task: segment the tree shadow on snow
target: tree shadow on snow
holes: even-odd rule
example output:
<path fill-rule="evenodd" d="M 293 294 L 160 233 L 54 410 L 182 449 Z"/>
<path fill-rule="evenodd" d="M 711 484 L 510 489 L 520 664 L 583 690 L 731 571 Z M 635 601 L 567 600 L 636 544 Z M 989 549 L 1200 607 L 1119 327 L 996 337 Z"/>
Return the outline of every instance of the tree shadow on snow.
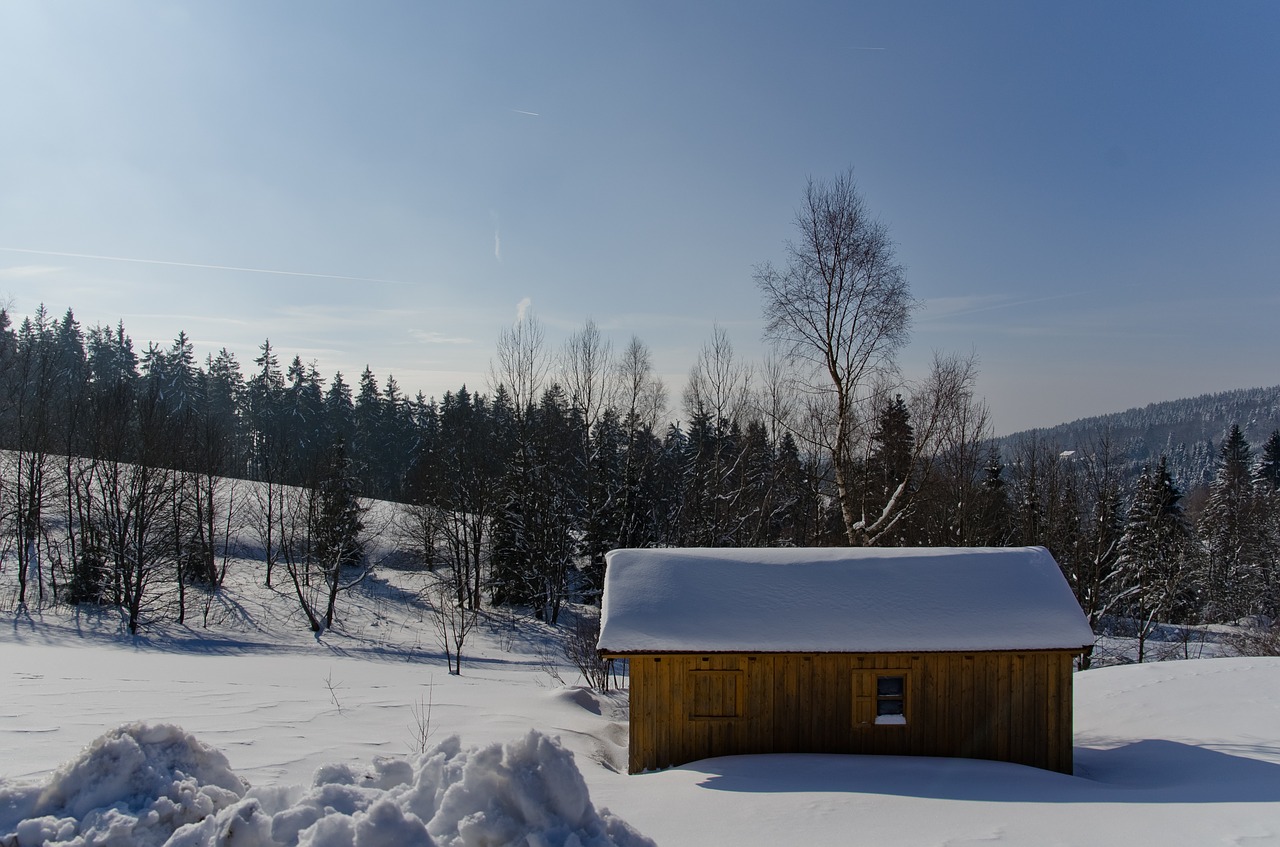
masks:
<path fill-rule="evenodd" d="M 721 757 L 688 764 L 678 769 L 705 775 L 698 785 L 711 790 L 757 793 L 820 792 L 874 794 L 984 802 L 1091 803 L 1177 803 L 1280 802 L 1280 764 L 1168 740 L 1144 740 L 1108 749 L 1075 748 L 1075 775 L 1067 775 L 1009 763 L 965 759 L 891 756 L 789 755 Z M 1276 748 L 1244 748 L 1248 752 L 1277 755 Z"/>

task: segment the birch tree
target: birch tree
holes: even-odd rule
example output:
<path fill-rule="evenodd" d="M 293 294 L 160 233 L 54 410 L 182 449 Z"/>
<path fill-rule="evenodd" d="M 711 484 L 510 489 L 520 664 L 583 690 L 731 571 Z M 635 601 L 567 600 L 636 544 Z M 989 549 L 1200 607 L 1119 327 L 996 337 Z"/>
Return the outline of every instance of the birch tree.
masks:
<path fill-rule="evenodd" d="M 851 470 L 867 403 L 876 380 L 893 371 L 896 354 L 907 341 L 911 312 L 916 305 L 886 226 L 873 216 L 849 171 L 828 182 L 809 179 L 803 203 L 795 217 L 796 240 L 785 242 L 786 264 L 779 269 L 768 263 L 758 266 L 754 277 L 764 297 L 765 334 L 787 357 L 799 387 L 808 396 L 821 421 L 819 448 L 826 453 L 832 470 L 847 542 L 853 546 L 871 542 L 892 518 L 895 509 L 868 521 L 861 515 Z"/>

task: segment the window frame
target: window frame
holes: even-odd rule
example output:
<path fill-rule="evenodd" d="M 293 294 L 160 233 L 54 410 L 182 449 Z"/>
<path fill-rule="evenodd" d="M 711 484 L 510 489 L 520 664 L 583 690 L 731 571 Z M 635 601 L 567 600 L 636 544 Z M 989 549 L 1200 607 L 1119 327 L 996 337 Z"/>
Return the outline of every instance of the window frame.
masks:
<path fill-rule="evenodd" d="M 686 680 L 689 687 L 686 696 L 686 713 L 688 721 L 732 721 L 744 719 L 746 713 L 745 692 L 745 673 L 740 669 L 702 668 L 692 668 L 687 671 Z M 715 684 L 717 681 L 722 687 L 731 684 L 734 698 L 733 713 L 723 710 L 713 713 L 700 714 L 696 711 L 698 707 L 698 684 Z"/>
<path fill-rule="evenodd" d="M 899 728 L 912 725 L 912 697 L 911 670 L 906 668 L 889 668 L 875 669 L 863 668 L 854 670 L 853 695 L 853 724 L 855 728 Z M 901 694 L 880 694 L 880 683 L 881 679 L 901 679 Z M 881 702 L 901 703 L 900 720 L 879 720 L 884 717 L 897 718 L 898 714 L 880 715 Z"/>

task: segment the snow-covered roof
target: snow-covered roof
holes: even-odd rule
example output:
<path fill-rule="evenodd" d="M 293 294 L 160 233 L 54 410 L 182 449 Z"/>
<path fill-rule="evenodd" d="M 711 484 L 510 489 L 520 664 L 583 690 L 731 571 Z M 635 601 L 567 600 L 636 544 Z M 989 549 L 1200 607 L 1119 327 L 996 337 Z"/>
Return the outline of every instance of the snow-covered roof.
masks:
<path fill-rule="evenodd" d="M 621 549 L 608 553 L 599 649 L 611 653 L 682 652 L 897 652 L 1080 649 L 1093 644 L 1091 629 L 1052 555 L 1042 547 L 1013 548 L 709 548 Z"/>

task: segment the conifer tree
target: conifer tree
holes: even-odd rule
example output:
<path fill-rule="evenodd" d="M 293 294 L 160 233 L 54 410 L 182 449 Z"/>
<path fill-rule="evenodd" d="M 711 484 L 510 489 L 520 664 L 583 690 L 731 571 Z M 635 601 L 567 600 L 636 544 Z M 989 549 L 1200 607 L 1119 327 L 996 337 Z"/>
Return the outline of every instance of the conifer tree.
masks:
<path fill-rule="evenodd" d="M 108 326 L 96 325 L 90 329 L 86 340 L 90 382 L 99 390 L 107 390 L 121 383 L 132 384 L 138 377 L 138 359 L 134 350 L 132 340 L 125 332 L 121 321 L 114 329 Z"/>
<path fill-rule="evenodd" d="M 343 568 L 361 564 L 364 555 L 361 533 L 364 529 L 363 518 L 365 508 L 357 497 L 358 482 L 353 473 L 352 465 L 343 441 L 339 439 L 329 446 L 317 492 L 318 503 L 312 514 L 311 536 L 313 556 L 325 579 L 327 592 L 324 627 L 332 627 Z"/>
<path fill-rule="evenodd" d="M 880 514 L 905 479 L 906 485 L 898 496 L 909 499 L 914 490 L 916 482 L 912 466 L 915 450 L 915 434 L 910 412 L 901 394 L 897 394 L 878 413 L 874 430 L 871 435 L 871 452 L 864 466 L 863 520 L 869 515 Z M 892 527 L 885 530 L 882 541 L 888 543 L 902 544 L 910 531 L 906 523 L 910 516 L 903 514 Z"/>
<path fill-rule="evenodd" d="M 1264 446 L 1260 463 L 1255 474 L 1255 495 L 1257 502 L 1257 527 L 1260 537 L 1260 561 L 1263 567 L 1260 608 L 1263 613 L 1273 618 L 1280 614 L 1280 429 L 1272 432 Z"/>
<path fill-rule="evenodd" d="M 1256 479 L 1272 490 L 1280 490 L 1280 430 L 1275 430 L 1271 434 L 1264 446 L 1261 461 L 1256 473 Z"/>
<path fill-rule="evenodd" d="M 266 558 L 265 585 L 271 587 L 279 540 L 277 522 L 282 518 L 281 507 L 282 489 L 293 472 L 284 413 L 284 376 L 280 370 L 277 356 L 268 338 L 260 348 L 261 352 L 254 362 L 258 369 L 248 381 L 246 388 L 246 414 L 250 436 L 251 467 L 255 478 L 264 484 L 257 492 L 259 503 L 257 523 Z"/>
<path fill-rule="evenodd" d="M 332 445 L 323 411 L 323 389 L 319 375 L 314 365 L 307 367 L 296 354 L 286 371 L 281 408 L 283 437 L 288 445 L 292 462 L 298 470 L 294 473 L 306 473 L 303 469 L 322 465 L 328 461 L 326 454 Z"/>
<path fill-rule="evenodd" d="M 384 458 L 383 425 L 383 405 L 382 394 L 376 378 L 367 365 L 360 377 L 354 404 L 354 436 L 351 446 L 351 453 L 357 474 L 361 479 L 369 481 L 381 478 Z"/>
<path fill-rule="evenodd" d="M 589 597 L 598 602 L 603 585 L 605 553 L 622 545 L 623 526 L 625 517 L 624 431 L 615 408 L 605 408 L 591 432 L 587 481 L 583 494 L 583 520 L 582 543 L 584 590 Z"/>
<path fill-rule="evenodd" d="M 1116 568 L 1112 576 L 1114 587 L 1113 597 L 1109 610 L 1131 621 L 1138 640 L 1137 661 L 1145 661 L 1147 640 L 1157 624 L 1163 622 L 1181 622 L 1190 616 L 1193 598 L 1193 582 L 1196 565 L 1196 547 L 1194 538 L 1182 512 L 1181 497 L 1168 472 L 1166 459 L 1162 456 L 1155 468 L 1147 468 L 1140 479 L 1119 546 Z"/>
<path fill-rule="evenodd" d="M 494 601 L 498 603 L 530 603 L 539 618 L 556 624 L 562 605 L 572 588 L 571 581 L 582 512 L 582 482 L 575 457 L 581 437 L 582 419 L 575 408 L 568 405 L 563 389 L 555 383 L 544 391 L 539 403 L 531 409 L 524 422 L 525 434 L 517 437 L 517 448 L 503 478 L 504 505 L 495 517 L 493 560 Z"/>
<path fill-rule="evenodd" d="M 625 439 L 622 475 L 622 500 L 618 547 L 636 547 L 660 543 L 668 537 L 665 517 L 668 513 L 664 498 L 673 495 L 675 485 L 665 485 L 667 477 L 664 471 L 662 446 L 648 422 L 640 420 L 637 414 L 629 412 L 624 421 Z"/>
<path fill-rule="evenodd" d="M 1211 620 L 1224 621 L 1264 611 L 1260 607 L 1268 580 L 1265 572 L 1271 568 L 1263 559 L 1265 545 L 1259 491 L 1254 485 L 1251 449 L 1237 425 L 1233 425 L 1220 449 L 1218 467 L 1209 490 L 1209 499 L 1200 525 L 1207 549 L 1207 563 L 1202 584 L 1204 611 Z"/>
<path fill-rule="evenodd" d="M 978 494 L 979 502 L 976 519 L 977 526 L 975 539 L 977 544 L 988 546 L 1003 546 L 1009 543 L 1012 530 L 1010 501 L 1004 475 L 1004 463 L 998 447 L 993 444 L 988 450 L 981 477 Z"/>
<path fill-rule="evenodd" d="M 324 411 L 326 419 L 326 430 L 330 439 L 340 439 L 349 444 L 354 436 L 355 429 L 353 396 L 350 386 L 345 382 L 342 371 L 336 372 L 324 397 Z"/>
<path fill-rule="evenodd" d="M 778 441 L 776 474 L 777 484 L 777 496 L 771 516 L 775 527 L 775 542 L 780 546 L 811 546 L 817 543 L 819 500 L 817 489 L 820 477 L 811 466 L 811 462 L 802 457 L 795 439 L 790 432 L 784 432 Z"/>
<path fill-rule="evenodd" d="M 776 451 L 761 420 L 754 418 L 748 421 L 740 440 L 733 487 L 731 520 L 733 528 L 732 533 L 736 544 L 753 547 L 770 546 L 776 542 L 778 531 L 774 513 L 777 496 L 776 473 L 778 466 Z"/>
<path fill-rule="evenodd" d="M 383 392 L 382 438 L 383 442 L 381 476 L 377 483 L 377 496 L 387 499 L 402 499 L 404 494 L 407 471 L 418 444 L 419 435 L 416 430 L 415 403 L 402 393 L 394 376 L 389 374 Z"/>
<path fill-rule="evenodd" d="M 216 568 L 217 539 L 221 534 L 222 548 L 226 549 L 234 495 L 228 495 L 234 484 L 231 480 L 246 475 L 246 459 L 238 409 L 243 400 L 244 386 L 239 364 L 231 352 L 224 348 L 215 356 L 207 356 L 205 370 L 196 372 L 198 381 L 195 432 L 191 442 L 193 471 L 191 475 L 192 541 L 192 568 L 196 580 L 212 588 L 220 587 L 224 573 Z"/>
<path fill-rule="evenodd" d="M 483 395 L 473 395 L 464 385 L 456 392 L 446 392 L 440 405 L 438 438 L 423 443 L 419 450 L 414 473 L 421 499 L 439 510 L 439 525 L 458 606 L 467 609 L 479 609 L 487 572 L 494 516 L 502 501 L 500 483 L 502 472 L 511 462 L 513 437 L 509 404 L 501 390 L 496 392 L 493 404 L 487 404 Z"/>

